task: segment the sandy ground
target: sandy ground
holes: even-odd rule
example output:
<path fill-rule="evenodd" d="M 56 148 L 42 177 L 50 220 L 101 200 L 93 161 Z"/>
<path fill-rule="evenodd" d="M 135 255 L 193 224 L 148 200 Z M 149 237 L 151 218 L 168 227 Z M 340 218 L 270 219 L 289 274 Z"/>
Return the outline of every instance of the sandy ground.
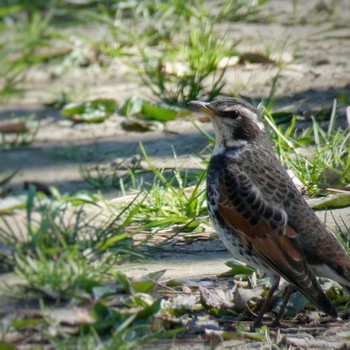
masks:
<path fill-rule="evenodd" d="M 187 118 L 168 123 L 163 131 L 140 133 L 122 131 L 120 125 L 122 117 L 115 115 L 105 122 L 97 125 L 73 125 L 70 121 L 64 120 L 56 109 L 42 107 L 44 103 L 52 99 L 54 95 L 62 91 L 72 92 L 76 98 L 106 97 L 115 98 L 119 104 L 132 95 L 153 99 L 133 71 L 122 61 L 115 59 L 110 62 L 108 69 L 93 65 L 86 68 L 77 68 L 58 79 L 53 79 L 49 76 L 53 68 L 43 67 L 30 71 L 26 83 L 29 91 L 24 95 L 0 106 L 0 120 L 14 115 L 18 116 L 34 114 L 41 119 L 40 129 L 34 142 L 30 147 L 1 153 L 1 170 L 21 169 L 12 183 L 20 185 L 25 181 L 41 180 L 50 185 L 56 185 L 59 189 L 72 191 L 86 187 L 79 172 L 78 164 L 98 163 L 111 161 L 121 157 L 129 157 L 139 152 L 138 143 L 142 142 L 152 159 L 160 164 L 173 165 L 173 147 L 186 166 L 193 165 L 193 154 L 199 153 L 206 146 L 206 141 Z M 281 57 L 284 63 L 277 82 L 275 108 L 290 106 L 296 111 L 322 110 L 332 105 L 334 98 L 350 99 L 350 47 L 349 43 L 350 29 L 348 25 L 350 16 L 350 3 L 345 0 L 337 2 L 336 13 L 321 24 L 312 23 L 326 14 L 331 9 L 332 1 L 310 1 L 306 4 L 299 2 L 294 16 L 291 2 L 273 0 L 266 4 L 262 11 L 272 16 L 272 23 L 239 23 L 220 25 L 218 30 L 228 30 L 233 40 L 240 41 L 236 49 L 243 53 L 259 52 L 264 53 L 268 51 L 275 57 Z M 228 94 L 238 92 L 257 101 L 267 97 L 279 68 L 274 65 L 249 63 L 229 67 L 225 78 L 227 83 L 224 92 Z M 102 37 L 105 29 L 85 28 L 85 33 L 93 37 Z M 345 106 L 340 103 L 338 107 L 339 123 L 345 125 Z M 318 5 L 321 11 L 317 18 L 313 13 Z M 209 125 L 201 124 L 204 129 L 210 129 Z"/>
<path fill-rule="evenodd" d="M 55 185 L 62 192 L 72 193 L 80 189 L 93 190 L 82 178 L 79 165 L 109 164 L 114 161 L 131 157 L 140 153 L 138 143 L 142 142 L 154 165 L 174 167 L 173 148 L 178 156 L 178 165 L 191 168 L 201 168 L 202 164 L 197 156 L 208 143 L 188 118 L 169 122 L 162 131 L 140 133 L 124 131 L 121 127 L 122 116 L 115 115 L 103 123 L 95 125 L 74 124 L 62 118 L 56 109 L 44 107 L 45 103 L 60 91 L 70 91 L 80 98 L 103 97 L 115 98 L 119 104 L 131 96 L 152 97 L 132 71 L 120 60 L 114 59 L 107 70 L 94 65 L 84 68 L 78 68 L 56 80 L 50 79 L 50 66 L 30 71 L 26 84 L 30 90 L 20 98 L 13 97 L 8 103 L 0 105 L 0 121 L 13 115 L 18 116 L 34 114 L 41 120 L 39 131 L 32 145 L 18 150 L 2 151 L 0 157 L 0 167 L 2 171 L 20 170 L 11 183 L 15 194 L 21 193 L 24 181 L 38 181 L 47 185 Z M 284 61 L 282 71 L 275 65 L 251 63 L 229 67 L 227 71 L 225 93 L 230 94 L 239 91 L 242 95 L 258 101 L 268 96 L 275 77 L 278 73 L 275 108 L 292 105 L 295 111 L 322 110 L 331 106 L 335 98 L 350 101 L 350 4 L 349 0 L 294 2 L 298 5 L 293 13 L 292 1 L 272 0 L 263 7 L 263 12 L 272 16 L 272 23 L 238 23 L 218 26 L 218 30 L 229 30 L 231 39 L 240 41 L 237 47 L 240 52 L 270 52 Z M 142 266 L 126 266 L 127 273 L 134 276 L 164 268 L 167 270 L 165 278 L 198 279 L 226 271 L 225 261 L 230 260 L 230 256 L 218 240 L 198 243 L 188 247 L 159 254 L 158 259 Z M 303 341 L 293 340 L 280 347 L 338 349 L 350 348 L 350 342 L 335 334 L 348 328 L 350 323 L 342 323 L 310 337 L 304 336 Z M 273 348 L 271 344 L 252 343 L 244 340 L 225 344 L 218 348 Z M 339 102 L 337 112 L 339 125 L 346 125 L 345 104 Z M 81 31 L 97 38 L 104 35 L 104 28 L 82 28 Z M 319 8 L 319 16 L 325 16 L 335 3 L 335 13 L 318 25 L 314 9 Z M 176 344 L 172 349 L 205 349 L 201 341 L 199 344 Z M 340 213 L 350 223 L 349 210 L 344 208 L 341 212 L 335 211 L 336 219 Z M 199 121 L 194 117 L 204 130 L 211 131 L 211 125 Z M 0 280 L 8 282 L 11 278 L 4 274 Z M 117 195 L 117 190 L 111 190 L 108 195 L 112 197 Z"/>

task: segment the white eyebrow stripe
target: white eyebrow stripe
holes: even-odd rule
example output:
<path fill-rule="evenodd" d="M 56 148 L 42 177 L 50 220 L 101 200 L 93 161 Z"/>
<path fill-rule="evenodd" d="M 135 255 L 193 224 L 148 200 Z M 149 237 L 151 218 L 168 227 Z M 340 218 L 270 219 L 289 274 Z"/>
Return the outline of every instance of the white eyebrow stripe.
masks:
<path fill-rule="evenodd" d="M 248 115 L 257 125 L 261 131 L 265 131 L 265 127 L 263 123 L 259 118 L 259 117 L 256 113 L 245 107 L 240 105 L 236 105 L 235 108 L 238 111 L 242 114 Z"/>

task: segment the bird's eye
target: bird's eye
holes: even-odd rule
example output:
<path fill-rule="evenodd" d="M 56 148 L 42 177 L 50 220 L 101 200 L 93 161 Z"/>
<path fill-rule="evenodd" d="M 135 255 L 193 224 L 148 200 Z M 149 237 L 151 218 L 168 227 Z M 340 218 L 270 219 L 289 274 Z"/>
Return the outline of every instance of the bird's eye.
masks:
<path fill-rule="evenodd" d="M 220 113 L 220 115 L 221 117 L 226 118 L 236 119 L 237 118 L 240 116 L 239 112 L 236 110 L 227 110 Z"/>

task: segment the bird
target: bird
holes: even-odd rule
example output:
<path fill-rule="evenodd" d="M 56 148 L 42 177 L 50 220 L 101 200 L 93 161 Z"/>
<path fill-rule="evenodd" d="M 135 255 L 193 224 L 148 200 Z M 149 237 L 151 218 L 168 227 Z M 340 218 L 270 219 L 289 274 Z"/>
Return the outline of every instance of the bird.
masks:
<path fill-rule="evenodd" d="M 322 311 L 335 319 L 339 319 L 337 311 L 320 286 L 317 277 L 324 277 L 335 281 L 346 288 L 350 288 L 350 258 L 331 232 L 322 224 L 295 185 L 276 155 L 267 134 L 262 114 L 248 102 L 235 98 L 223 98 L 209 102 L 193 101 L 188 103 L 193 109 L 206 113 L 212 122 L 215 135 L 215 143 L 207 171 L 207 203 L 209 216 L 213 226 L 226 247 L 235 259 L 267 274 L 271 279 L 271 288 L 253 324 L 252 329 L 261 327 L 264 315 L 271 302 L 273 295 L 278 288 L 281 277 L 288 282 L 288 288 L 280 310 L 272 324 L 278 327 L 291 294 L 296 290 L 300 292 Z"/>

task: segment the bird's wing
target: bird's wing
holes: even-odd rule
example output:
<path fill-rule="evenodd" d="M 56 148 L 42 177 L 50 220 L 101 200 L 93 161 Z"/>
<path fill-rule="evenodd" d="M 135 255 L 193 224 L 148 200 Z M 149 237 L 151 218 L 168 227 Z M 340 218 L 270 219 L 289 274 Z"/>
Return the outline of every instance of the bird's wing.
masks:
<path fill-rule="evenodd" d="M 336 311 L 324 294 L 316 278 L 306 260 L 296 232 L 288 224 L 288 217 L 285 211 L 276 204 L 267 201 L 254 183 L 242 172 L 235 168 L 229 168 L 221 171 L 219 195 L 217 211 L 226 224 L 234 230 L 242 241 L 253 248 L 262 259 L 276 272 L 291 283 L 321 309 L 332 316 L 336 316 Z"/>

